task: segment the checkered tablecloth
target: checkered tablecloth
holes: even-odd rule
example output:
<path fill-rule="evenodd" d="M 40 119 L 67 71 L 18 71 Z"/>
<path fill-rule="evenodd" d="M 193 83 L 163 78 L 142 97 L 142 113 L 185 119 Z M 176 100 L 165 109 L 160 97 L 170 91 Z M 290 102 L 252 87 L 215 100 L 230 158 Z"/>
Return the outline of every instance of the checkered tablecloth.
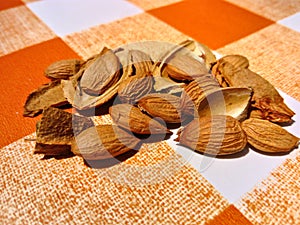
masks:
<path fill-rule="evenodd" d="M 244 224 L 300 224 L 300 148 L 293 150 L 290 154 L 282 156 L 248 156 L 255 153 L 246 153 L 240 157 L 215 159 L 202 171 L 194 166 L 198 156 L 189 161 L 183 155 L 187 153 L 165 142 L 143 146 L 139 152 L 121 163 L 113 165 L 99 165 L 89 166 L 78 156 L 56 159 L 33 154 L 34 143 L 26 140 L 35 137 L 35 122 L 41 118 L 26 118 L 22 116 L 24 103 L 28 94 L 49 80 L 43 76 L 44 69 L 53 62 L 61 59 L 76 58 L 86 59 L 99 52 L 103 45 L 113 48 L 124 44 L 149 40 L 169 42 L 176 44 L 190 38 L 205 44 L 220 54 L 242 54 L 249 59 L 251 69 L 264 77 L 280 90 L 284 92 L 289 104 L 296 113 L 300 112 L 300 0 L 229 0 L 225 1 L 217 0 L 127 0 L 0 0 L 0 91 L 1 95 L 0 102 L 0 224 Z M 296 135 L 300 135 L 299 116 L 294 118 L 295 122 L 289 129 Z M 110 123 L 110 117 L 97 118 L 99 123 Z"/>

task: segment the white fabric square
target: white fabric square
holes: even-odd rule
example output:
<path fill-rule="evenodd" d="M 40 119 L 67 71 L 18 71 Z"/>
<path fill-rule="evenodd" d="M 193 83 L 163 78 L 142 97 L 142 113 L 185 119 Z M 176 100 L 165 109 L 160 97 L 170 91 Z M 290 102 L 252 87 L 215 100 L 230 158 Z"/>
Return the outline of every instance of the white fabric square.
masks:
<path fill-rule="evenodd" d="M 64 36 L 69 34 L 75 32 L 81 31 L 93 26 L 101 24 L 106 23 L 143 12 L 141 9 L 126 1 L 114 0 L 107 1 L 107 0 L 47 0 L 43 1 L 39 1 L 26 4 L 31 10 L 59 36 Z"/>
<path fill-rule="evenodd" d="M 280 24 L 285 26 L 289 28 L 297 31 L 300 32 L 300 12 L 299 12 L 295 14 L 294 14 L 279 21 L 277 22 Z"/>
<path fill-rule="evenodd" d="M 243 195 L 250 191 L 264 179 L 268 177 L 272 171 L 283 163 L 287 158 L 292 157 L 295 152 L 300 150 L 295 149 L 288 154 L 282 155 L 273 155 L 263 154 L 253 150 L 250 147 L 239 154 L 230 155 L 222 158 L 216 158 L 197 153 L 192 150 L 179 145 L 173 141 L 177 136 L 176 134 L 168 140 L 168 142 L 172 148 L 173 148 L 200 173 L 230 202 L 233 203 L 237 202 Z M 293 118 L 295 122 L 291 125 L 284 128 L 298 137 L 300 136 L 300 114 L 296 114 Z M 286 94 L 280 91 L 281 96 L 285 99 L 285 103 L 294 111 L 297 112 L 300 106 L 300 102 L 299 102 Z"/>

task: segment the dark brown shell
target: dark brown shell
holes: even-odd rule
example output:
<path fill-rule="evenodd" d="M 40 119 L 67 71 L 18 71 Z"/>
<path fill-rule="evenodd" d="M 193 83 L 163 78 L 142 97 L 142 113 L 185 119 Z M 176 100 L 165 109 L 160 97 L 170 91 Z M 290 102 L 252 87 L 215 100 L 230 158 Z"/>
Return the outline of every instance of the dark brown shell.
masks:
<path fill-rule="evenodd" d="M 95 126 L 91 119 L 86 117 L 75 115 L 56 108 L 50 107 L 43 110 L 43 115 L 40 122 L 37 123 L 36 138 L 36 142 L 38 143 L 52 145 L 54 144 L 59 145 L 67 145 L 72 143 L 73 137 L 81 132 L 86 129 L 90 127 Z"/>
<path fill-rule="evenodd" d="M 60 80 L 56 80 L 42 86 L 28 95 L 24 106 L 24 110 L 23 114 L 24 116 L 33 117 L 41 113 L 43 109 L 52 106 L 60 106 L 65 105 L 68 103 L 66 97 L 65 99 L 64 94 L 62 86 Z"/>

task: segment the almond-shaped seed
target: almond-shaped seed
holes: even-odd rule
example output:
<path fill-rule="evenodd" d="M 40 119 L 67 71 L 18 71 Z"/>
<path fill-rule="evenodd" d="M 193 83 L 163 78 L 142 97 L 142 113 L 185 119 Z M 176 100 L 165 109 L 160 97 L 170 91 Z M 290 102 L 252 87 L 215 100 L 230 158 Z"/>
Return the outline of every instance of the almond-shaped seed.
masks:
<path fill-rule="evenodd" d="M 249 144 L 250 144 L 257 149 L 264 152 L 275 153 L 281 153 L 288 152 L 298 146 L 299 142 L 299 138 L 290 133 L 282 127 L 269 121 L 255 118 L 251 118 L 242 122 L 242 127 L 246 134 Z"/>
<path fill-rule="evenodd" d="M 118 105 L 114 105 L 109 108 L 109 112 L 115 124 L 137 134 L 170 134 L 173 133 L 169 130 L 163 125 L 149 116 L 141 112 L 139 108 L 136 107 L 129 104 L 116 104 Z"/>
<path fill-rule="evenodd" d="M 208 73 L 208 69 L 206 67 L 205 63 L 200 62 L 195 59 L 189 55 L 187 55 L 175 54 L 172 58 L 167 61 L 167 65 L 165 66 L 164 70 L 168 75 L 170 77 L 176 80 L 181 81 L 190 81 L 201 75 L 206 74 Z"/>
<path fill-rule="evenodd" d="M 160 94 L 154 93 L 156 94 L 149 94 L 145 96 L 138 101 L 138 106 L 142 111 L 147 113 L 153 117 L 157 117 L 162 119 L 163 120 L 167 123 L 181 123 L 180 102 L 180 98 L 176 96 L 168 94 Z"/>
<path fill-rule="evenodd" d="M 118 58 L 111 49 L 104 49 L 104 52 L 97 57 L 92 64 L 87 67 L 84 72 L 80 81 L 80 86 L 82 90 L 91 95 L 99 95 L 105 92 L 109 88 L 118 82 L 121 74 L 120 71 L 120 63 Z"/>
<path fill-rule="evenodd" d="M 206 74 L 204 75 L 199 77 L 192 81 L 186 86 L 185 85 L 184 90 L 181 95 L 181 106 L 183 114 L 187 115 L 188 116 L 194 116 L 196 111 L 196 115 L 198 107 L 199 109 L 199 105 L 204 98 L 205 100 L 206 95 L 212 91 L 221 89 L 217 81 L 213 78 L 211 74 Z"/>
<path fill-rule="evenodd" d="M 87 160 L 97 160 L 111 158 L 122 154 L 134 149 L 135 150 L 139 149 L 140 140 L 133 135 L 115 125 L 97 125 L 99 126 L 89 128 L 77 135 L 71 145 L 71 150 L 74 154 L 82 157 Z"/>
<path fill-rule="evenodd" d="M 240 55 L 227 55 L 223 57 L 220 60 L 220 62 L 227 62 L 231 64 L 235 67 L 245 68 L 245 69 L 249 67 L 249 63 L 248 59 L 244 56 Z"/>
<path fill-rule="evenodd" d="M 78 108 L 76 103 L 75 102 L 77 92 L 80 92 L 80 94 L 84 94 L 86 93 L 81 91 L 83 90 L 78 90 L 79 88 L 79 84 L 78 86 L 79 81 L 83 74 L 86 69 L 87 68 L 101 55 L 105 52 L 106 52 L 106 47 L 102 47 L 104 48 L 100 51 L 100 53 L 89 58 L 84 62 L 82 64 L 79 71 L 73 76 L 68 80 L 61 80 L 62 87 L 64 94 L 65 97 L 68 101 L 74 108 Z"/>
<path fill-rule="evenodd" d="M 66 59 L 68 60 L 63 60 L 57 61 L 48 66 L 44 72 L 46 77 L 52 80 L 61 79 L 68 79 L 72 76 L 76 74 L 79 70 L 81 66 L 84 62 L 83 60 L 75 59 Z"/>
<path fill-rule="evenodd" d="M 118 95 L 121 101 L 121 102 L 126 103 L 134 104 L 142 97 L 152 92 L 154 82 L 152 76 L 141 77 L 137 76 L 132 76 L 121 82 L 118 89 Z"/>
<path fill-rule="evenodd" d="M 74 89 L 77 85 L 76 81 L 72 83 L 63 81 L 65 88 L 64 86 L 65 93 L 68 97 L 69 102 L 71 99 L 73 105 L 76 109 L 83 110 L 91 108 L 98 107 L 105 103 L 109 101 L 117 95 L 118 91 L 119 85 L 129 77 L 134 75 L 134 72 L 131 66 L 127 66 L 127 61 L 128 51 L 121 48 L 122 49 L 115 49 L 115 53 L 122 65 L 123 66 L 122 71 L 122 75 L 118 81 L 107 89 L 106 89 L 104 93 L 99 96 L 90 95 L 86 93 L 79 88 Z M 96 59 L 92 58 L 85 67 L 87 68 Z M 105 52 L 105 48 L 98 54 L 101 55 Z M 80 76 L 80 71 L 78 73 Z"/>
<path fill-rule="evenodd" d="M 179 143 L 192 149 L 199 152 L 207 154 L 216 155 L 224 155 L 233 154 L 242 151 L 245 147 L 247 143 L 246 136 L 241 127 L 239 121 L 230 116 L 218 115 L 210 117 L 203 117 L 199 119 L 195 119 L 192 121 L 185 127 L 178 132 L 178 138 L 174 141 L 179 141 Z"/>
<path fill-rule="evenodd" d="M 153 63 L 149 55 L 142 51 L 138 50 L 129 50 L 128 59 L 128 67 L 129 65 L 133 67 L 134 75 L 138 77 L 143 77 L 148 76 L 152 74 Z"/>

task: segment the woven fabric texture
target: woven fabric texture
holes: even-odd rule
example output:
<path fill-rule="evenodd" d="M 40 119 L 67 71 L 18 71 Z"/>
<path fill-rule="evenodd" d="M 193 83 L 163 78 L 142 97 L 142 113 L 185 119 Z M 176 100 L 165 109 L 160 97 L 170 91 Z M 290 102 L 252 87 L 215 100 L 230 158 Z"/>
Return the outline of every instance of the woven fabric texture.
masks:
<path fill-rule="evenodd" d="M 284 94 L 297 116 L 293 125 L 287 129 L 299 136 L 300 92 L 300 1 L 294 0 L 257 0 L 251 1 L 223 0 L 122 0 L 118 1 L 78 0 L 8 0 L 0 2 L 0 66 L 1 70 L 0 97 L 0 224 L 185 224 L 292 224 L 300 224 L 299 208 L 300 204 L 300 147 L 285 156 L 260 155 L 254 151 L 255 159 L 247 158 L 247 152 L 239 157 L 215 159 L 212 163 L 213 170 L 201 171 L 179 151 L 167 141 L 143 144 L 138 152 L 130 152 L 120 160 L 114 159 L 95 162 L 84 161 L 80 156 L 57 158 L 34 154 L 35 142 L 30 140 L 35 138 L 36 122 L 42 117 L 30 118 L 23 117 L 23 106 L 29 93 L 49 81 L 43 74 L 46 67 L 56 61 L 63 59 L 76 58 L 85 60 L 98 53 L 105 46 L 112 48 L 135 42 L 150 41 L 157 41 L 176 44 L 190 38 L 206 45 L 220 55 L 239 54 L 246 56 L 250 62 L 250 68 L 265 78 Z M 106 116 L 92 118 L 96 124 L 112 124 L 111 117 Z M 264 168 L 260 174 L 250 173 L 256 165 Z M 249 171 L 242 176 L 237 171 Z M 235 165 L 227 168 L 226 163 Z M 248 179 L 247 185 L 242 184 Z M 234 187 L 231 194 L 230 187 Z"/>

